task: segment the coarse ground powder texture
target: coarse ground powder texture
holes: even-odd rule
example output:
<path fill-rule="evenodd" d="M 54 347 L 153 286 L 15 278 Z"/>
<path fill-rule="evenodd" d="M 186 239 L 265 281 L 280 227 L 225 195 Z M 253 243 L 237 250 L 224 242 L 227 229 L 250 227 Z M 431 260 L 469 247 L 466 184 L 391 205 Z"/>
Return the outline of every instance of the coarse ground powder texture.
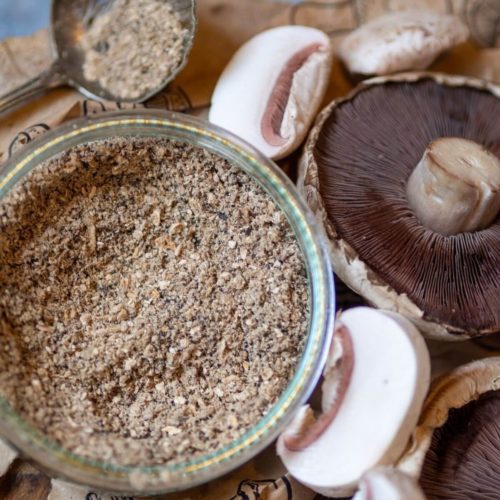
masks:
<path fill-rule="evenodd" d="M 308 284 L 302 254 L 284 214 L 249 176 L 209 151 L 160 138 L 115 138 L 73 148 L 34 169 L 0 203 L 0 392 L 26 420 L 65 448 L 84 456 L 124 465 L 153 464 L 178 461 L 215 450 L 239 436 L 268 412 L 291 378 L 303 349 L 308 323 Z"/>
<path fill-rule="evenodd" d="M 87 80 L 96 81 L 106 90 L 118 98 L 127 99 L 135 99 L 161 87 L 163 82 L 176 70 L 182 60 L 184 40 L 188 32 L 182 27 L 180 19 L 167 0 L 115 0 L 109 9 L 95 19 L 82 38 L 82 48 L 84 52 L 84 76 Z"/>

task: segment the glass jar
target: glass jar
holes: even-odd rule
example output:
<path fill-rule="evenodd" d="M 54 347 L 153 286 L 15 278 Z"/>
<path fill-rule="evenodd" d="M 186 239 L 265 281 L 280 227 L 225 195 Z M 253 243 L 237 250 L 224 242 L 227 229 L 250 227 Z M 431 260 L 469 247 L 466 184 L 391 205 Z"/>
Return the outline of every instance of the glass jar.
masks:
<path fill-rule="evenodd" d="M 150 466 L 124 466 L 88 459 L 65 450 L 42 434 L 16 413 L 4 399 L 0 397 L 0 435 L 22 454 L 32 459 L 51 475 L 107 491 L 138 494 L 162 493 L 186 489 L 222 476 L 250 459 L 274 441 L 298 409 L 309 397 L 318 380 L 325 362 L 332 335 L 334 314 L 334 293 L 333 278 L 326 240 L 313 215 L 299 196 L 293 184 L 276 165 L 238 138 L 219 128 L 188 116 L 158 111 L 140 110 L 104 114 L 96 117 L 76 120 L 56 129 L 27 145 L 0 170 L 0 198 L 4 196 L 21 178 L 42 162 L 74 146 L 110 137 L 164 137 L 202 147 L 224 158 L 245 172 L 261 186 L 285 214 L 295 234 L 304 257 L 309 281 L 309 321 L 305 347 L 293 377 L 279 399 L 266 415 L 239 438 L 214 452 L 178 463 Z"/>

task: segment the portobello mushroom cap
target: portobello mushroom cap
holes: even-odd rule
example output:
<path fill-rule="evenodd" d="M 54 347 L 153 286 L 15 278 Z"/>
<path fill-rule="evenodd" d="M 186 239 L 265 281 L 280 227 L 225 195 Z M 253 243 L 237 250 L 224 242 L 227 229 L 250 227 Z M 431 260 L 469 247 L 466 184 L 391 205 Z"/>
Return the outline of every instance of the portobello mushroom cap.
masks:
<path fill-rule="evenodd" d="M 470 78 L 421 72 L 374 78 L 364 82 L 345 98 L 334 101 L 321 112 L 308 138 L 300 165 L 298 185 L 310 206 L 323 223 L 329 238 L 334 270 L 343 281 L 373 305 L 405 314 L 426 336 L 446 340 L 460 340 L 500 331 L 500 168 L 500 86 Z M 475 171 L 470 164 L 482 164 Z"/>
<path fill-rule="evenodd" d="M 470 363 L 462 366 L 436 380 L 426 400 L 419 423 L 414 432 L 407 451 L 398 464 L 397 468 L 419 479 L 420 485 L 429 499 L 455 500 L 486 499 L 498 498 L 500 487 L 500 357 L 492 357 Z"/>

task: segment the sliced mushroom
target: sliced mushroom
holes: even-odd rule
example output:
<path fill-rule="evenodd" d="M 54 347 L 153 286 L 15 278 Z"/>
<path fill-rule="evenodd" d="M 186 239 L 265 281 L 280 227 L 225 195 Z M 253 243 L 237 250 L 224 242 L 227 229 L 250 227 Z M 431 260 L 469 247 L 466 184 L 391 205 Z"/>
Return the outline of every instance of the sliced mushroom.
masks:
<path fill-rule="evenodd" d="M 331 496 L 342 496 L 352 494 L 363 474 L 374 466 L 393 464 L 401 455 L 415 426 L 428 388 L 430 372 L 429 356 L 423 339 L 414 326 L 401 316 L 364 307 L 347 310 L 339 316 L 335 332 L 333 347 L 329 355 L 322 387 L 322 413 L 317 420 L 310 406 L 304 406 L 278 440 L 277 450 L 290 474 L 300 482 L 317 492 Z"/>
<path fill-rule="evenodd" d="M 410 446 L 398 465 L 399 469 L 420 478 L 420 484 L 429 499 L 456 500 L 485 499 L 499 498 L 500 485 L 500 357 L 493 357 L 467 364 L 438 379 L 434 384 L 425 403 L 420 421 L 414 432 Z"/>
<path fill-rule="evenodd" d="M 500 218 L 497 213 L 500 206 L 500 87 L 483 81 L 428 73 L 409 73 L 366 81 L 346 98 L 335 101 L 320 114 L 306 144 L 299 184 L 310 205 L 324 223 L 330 240 L 334 268 L 340 278 L 372 304 L 401 313 L 413 321 L 422 332 L 432 337 L 450 340 L 458 340 L 500 331 Z"/>
<path fill-rule="evenodd" d="M 354 496 L 352 500 L 425 500 L 425 496 L 414 478 L 394 468 L 383 467 L 379 467 L 367 472 L 363 477 L 360 483 L 359 490 Z"/>
<path fill-rule="evenodd" d="M 467 28 L 456 16 L 439 14 L 435 12 L 423 9 L 410 9 L 408 10 L 388 13 L 368 22 L 352 32 L 343 40 L 339 48 L 339 55 L 351 73 L 370 75 L 382 75 L 400 71 L 425 69 L 432 63 L 441 52 L 467 40 L 469 33 Z"/>
<path fill-rule="evenodd" d="M 332 56 L 330 40 L 323 31 L 303 26 L 282 26 L 262 32 L 243 45 L 235 54 L 220 77 L 213 94 L 209 120 L 243 138 L 267 156 L 278 160 L 290 153 L 302 143 L 314 119 L 325 93 L 330 73 Z"/>

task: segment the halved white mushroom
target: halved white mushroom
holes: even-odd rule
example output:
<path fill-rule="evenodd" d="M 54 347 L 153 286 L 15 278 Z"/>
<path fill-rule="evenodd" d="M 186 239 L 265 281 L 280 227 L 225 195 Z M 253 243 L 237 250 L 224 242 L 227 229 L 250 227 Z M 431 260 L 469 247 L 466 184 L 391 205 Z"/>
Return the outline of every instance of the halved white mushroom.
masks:
<path fill-rule="evenodd" d="M 319 30 L 303 26 L 283 26 L 262 32 L 247 42 L 238 50 L 221 75 L 213 93 L 209 121 L 234 133 L 247 141 L 271 159 L 279 159 L 293 151 L 303 141 L 323 99 L 329 79 L 332 57 L 330 40 L 326 34 Z"/>
<path fill-rule="evenodd" d="M 352 495 L 363 473 L 378 465 L 391 465 L 400 457 L 416 424 L 428 388 L 430 376 L 430 364 L 428 351 L 420 334 L 410 322 L 396 314 L 363 307 L 347 310 L 339 316 L 323 384 L 322 415 L 316 420 L 310 407 L 305 405 L 278 440 L 278 452 L 291 475 L 315 491 L 330 496 Z"/>

